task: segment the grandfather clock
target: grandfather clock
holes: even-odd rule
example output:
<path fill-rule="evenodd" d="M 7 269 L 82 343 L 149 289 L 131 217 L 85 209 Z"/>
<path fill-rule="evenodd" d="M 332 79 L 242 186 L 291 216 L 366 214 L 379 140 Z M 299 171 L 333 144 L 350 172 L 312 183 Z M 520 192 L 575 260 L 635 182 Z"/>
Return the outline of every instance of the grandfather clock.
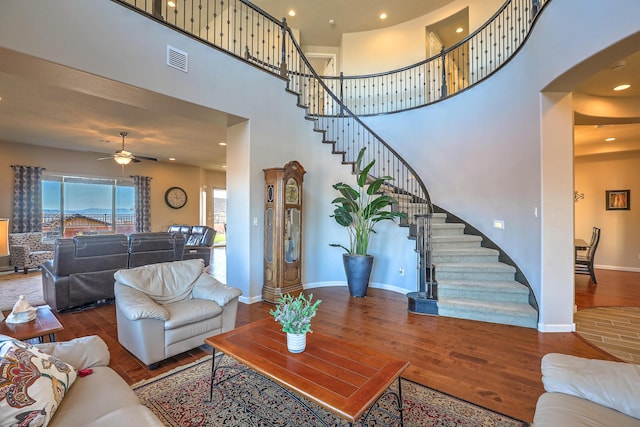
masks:
<path fill-rule="evenodd" d="M 265 178 L 264 237 L 264 281 L 262 293 L 262 300 L 276 304 L 281 295 L 291 293 L 295 296 L 303 289 L 301 280 L 302 202 L 302 184 L 305 171 L 301 164 L 296 161 L 291 161 L 282 168 L 276 168 L 264 169 Z"/>

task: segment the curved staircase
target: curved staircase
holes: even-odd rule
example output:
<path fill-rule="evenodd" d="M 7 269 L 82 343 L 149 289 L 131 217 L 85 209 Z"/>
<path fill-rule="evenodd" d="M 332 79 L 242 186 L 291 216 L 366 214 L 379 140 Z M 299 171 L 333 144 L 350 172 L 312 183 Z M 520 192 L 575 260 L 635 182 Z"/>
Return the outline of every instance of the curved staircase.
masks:
<path fill-rule="evenodd" d="M 515 280 L 516 268 L 499 261 L 499 250 L 482 247 L 482 237 L 464 233 L 465 224 L 452 222 L 447 222 L 447 214 L 434 212 L 432 220 L 432 240 L 433 244 L 432 259 L 436 273 L 438 299 L 437 304 L 439 315 L 444 316 L 533 328 L 537 327 L 538 312 L 529 304 L 529 288 Z"/>

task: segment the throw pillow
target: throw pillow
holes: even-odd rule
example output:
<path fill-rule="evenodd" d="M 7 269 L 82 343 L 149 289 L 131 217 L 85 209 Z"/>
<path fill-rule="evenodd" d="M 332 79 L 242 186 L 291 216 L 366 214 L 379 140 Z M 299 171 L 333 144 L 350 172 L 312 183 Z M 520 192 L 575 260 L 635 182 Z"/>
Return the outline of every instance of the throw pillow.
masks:
<path fill-rule="evenodd" d="M 200 246 L 201 244 L 201 238 L 198 236 L 190 236 L 185 245 L 186 246 Z"/>
<path fill-rule="evenodd" d="M 52 356 L 43 353 L 33 346 L 6 336 L 0 336 L 0 425 L 44 426 L 48 424 L 64 396 L 75 380 L 77 375 L 73 367 Z"/>

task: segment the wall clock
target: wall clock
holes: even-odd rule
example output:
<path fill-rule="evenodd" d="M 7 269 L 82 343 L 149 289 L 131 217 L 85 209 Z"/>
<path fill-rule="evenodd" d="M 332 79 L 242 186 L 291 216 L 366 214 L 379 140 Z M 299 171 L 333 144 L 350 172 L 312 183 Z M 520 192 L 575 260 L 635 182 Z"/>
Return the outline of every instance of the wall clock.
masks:
<path fill-rule="evenodd" d="M 170 187 L 165 193 L 165 201 L 168 206 L 174 209 L 179 209 L 183 207 L 187 202 L 187 195 L 184 189 L 177 187 Z"/>

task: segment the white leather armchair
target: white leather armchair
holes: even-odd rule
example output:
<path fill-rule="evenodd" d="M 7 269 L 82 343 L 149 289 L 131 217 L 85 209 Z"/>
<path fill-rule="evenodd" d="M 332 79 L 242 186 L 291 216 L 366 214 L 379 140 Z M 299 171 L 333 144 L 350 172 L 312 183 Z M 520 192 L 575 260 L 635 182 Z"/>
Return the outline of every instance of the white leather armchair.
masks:
<path fill-rule="evenodd" d="M 115 272 L 115 292 L 118 340 L 129 351 L 137 357 L 151 369 L 155 368 L 159 362 L 172 356 L 202 345 L 205 338 L 234 329 L 236 317 L 238 298 L 242 293 L 239 289 L 228 286 L 218 281 L 204 271 L 204 262 L 200 259 L 178 261 L 155 264 Z"/>

